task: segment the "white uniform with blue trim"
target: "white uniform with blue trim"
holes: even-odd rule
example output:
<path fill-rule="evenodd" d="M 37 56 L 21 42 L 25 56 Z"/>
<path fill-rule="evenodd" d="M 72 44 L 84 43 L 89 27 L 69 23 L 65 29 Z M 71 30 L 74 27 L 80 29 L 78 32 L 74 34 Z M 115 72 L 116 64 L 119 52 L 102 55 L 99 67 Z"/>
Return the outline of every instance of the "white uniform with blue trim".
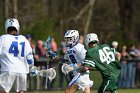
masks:
<path fill-rule="evenodd" d="M 85 57 L 86 51 L 84 47 L 85 46 L 79 43 L 77 44 L 73 47 L 72 48 L 68 47 L 67 46 L 67 51 L 65 55 L 64 59 L 68 59 L 70 62 L 74 64 L 75 63 L 82 63 L 84 61 Z"/>
<path fill-rule="evenodd" d="M 86 51 L 84 47 L 85 46 L 79 43 L 77 44 L 73 47 L 72 48 L 68 48 L 66 53 L 64 57 L 64 59 L 66 59 L 70 61 L 70 63 L 75 64 L 82 64 L 82 63 L 84 60 L 85 59 Z M 93 84 L 93 80 L 92 82 L 89 78 L 89 74 L 86 74 L 82 75 L 76 70 L 74 70 L 73 73 L 74 77 L 70 83 L 69 84 L 70 87 L 72 84 L 77 84 L 79 87 L 80 88 L 83 90 L 87 87 L 91 87 Z"/>
<path fill-rule="evenodd" d="M 8 93 L 10 90 L 15 80 L 18 84 L 17 83 L 17 87 L 16 91 L 18 92 L 20 90 L 26 90 L 26 83 L 27 73 L 29 73 L 29 65 L 27 61 L 30 56 L 32 56 L 32 49 L 28 40 L 22 35 L 15 35 L 5 34 L 0 37 L 0 67 L 1 65 L 0 69 L 1 73 L 0 78 L 0 88 L 2 88 Z"/>
<path fill-rule="evenodd" d="M 24 36 L 20 35 L 16 36 L 7 34 L 6 35 L 2 35 L 0 38 L 0 64 L 1 66 L 0 71 L 7 71 L 11 72 L 24 73 L 29 73 L 29 66 L 27 60 L 27 56 L 31 54 L 32 54 L 32 49 L 29 42 L 28 41 Z"/>

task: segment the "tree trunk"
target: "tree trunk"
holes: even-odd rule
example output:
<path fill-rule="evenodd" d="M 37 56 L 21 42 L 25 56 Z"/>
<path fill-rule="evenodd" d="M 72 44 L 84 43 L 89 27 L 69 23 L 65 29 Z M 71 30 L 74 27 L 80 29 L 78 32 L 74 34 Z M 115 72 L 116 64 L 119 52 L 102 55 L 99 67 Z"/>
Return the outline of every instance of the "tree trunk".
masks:
<path fill-rule="evenodd" d="M 123 35 L 123 37 L 127 38 L 128 36 L 129 35 L 129 37 L 132 36 L 132 32 L 130 35 L 128 32 L 128 31 L 131 32 L 132 30 L 132 24 L 133 26 L 132 21 L 132 13 L 133 15 L 132 10 L 132 3 L 134 3 L 130 0 L 118 0 L 119 14 L 119 16 L 120 20 L 119 18 L 120 23 L 120 27 L 121 25 L 120 30 L 122 31 Z"/>
<path fill-rule="evenodd" d="M 59 25 L 60 31 L 59 29 L 60 33 L 59 39 L 62 39 L 63 34 L 64 30 L 64 4 L 65 0 L 62 0 L 62 2 L 58 2 L 59 5 L 58 6 L 59 20 Z"/>
<path fill-rule="evenodd" d="M 88 33 L 89 27 L 90 25 L 93 12 L 94 4 L 95 4 L 95 0 L 89 0 L 90 9 L 89 9 L 86 22 L 85 25 L 84 32 L 84 36 Z"/>
<path fill-rule="evenodd" d="M 9 4 L 9 0 L 5 0 L 5 17 L 8 18 L 9 16 L 9 7 L 8 9 Z"/>
<path fill-rule="evenodd" d="M 18 18 L 18 9 L 17 0 L 13 0 L 13 8 L 14 18 Z"/>

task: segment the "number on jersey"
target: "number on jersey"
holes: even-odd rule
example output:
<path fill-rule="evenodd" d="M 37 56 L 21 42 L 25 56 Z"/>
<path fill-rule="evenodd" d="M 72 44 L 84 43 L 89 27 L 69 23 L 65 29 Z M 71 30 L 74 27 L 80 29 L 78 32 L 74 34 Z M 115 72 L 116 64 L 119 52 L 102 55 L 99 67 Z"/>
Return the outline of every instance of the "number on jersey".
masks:
<path fill-rule="evenodd" d="M 99 50 L 99 53 L 100 59 L 102 63 L 106 62 L 108 64 L 111 62 L 115 61 L 115 55 L 114 54 L 109 47 L 104 47 L 104 48 Z"/>
<path fill-rule="evenodd" d="M 75 55 L 70 54 L 72 55 L 69 55 L 69 57 L 71 61 L 73 64 L 77 63 L 77 61 L 74 56 Z"/>
<path fill-rule="evenodd" d="M 9 49 L 9 53 L 13 53 L 15 57 L 17 57 L 19 53 L 19 48 L 20 46 L 18 46 L 18 41 L 17 43 L 17 41 L 13 41 Z M 24 57 L 24 52 L 25 42 L 20 42 L 22 43 L 19 43 L 21 45 L 21 57 Z"/>

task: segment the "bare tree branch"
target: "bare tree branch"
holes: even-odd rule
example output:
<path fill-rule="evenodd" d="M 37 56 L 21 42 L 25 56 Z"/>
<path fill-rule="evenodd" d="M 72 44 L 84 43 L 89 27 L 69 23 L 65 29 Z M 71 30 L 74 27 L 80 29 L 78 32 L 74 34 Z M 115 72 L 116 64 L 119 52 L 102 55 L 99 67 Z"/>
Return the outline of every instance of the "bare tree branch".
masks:
<path fill-rule="evenodd" d="M 86 23 L 85 24 L 84 33 L 84 37 L 88 32 L 89 28 L 92 16 L 93 12 L 94 4 L 95 4 L 95 0 L 89 0 L 90 9 L 89 9 Z"/>
<path fill-rule="evenodd" d="M 90 3 L 86 4 L 84 8 L 82 8 L 78 14 L 74 17 L 69 18 L 67 21 L 68 22 L 74 20 L 76 23 L 78 19 L 79 20 L 84 13 L 86 12 L 90 5 L 88 4 Z"/>
<path fill-rule="evenodd" d="M 84 8 L 76 15 L 75 20 L 77 21 L 84 13 L 89 7 L 90 5 L 88 4 L 90 3 L 86 4 Z"/>

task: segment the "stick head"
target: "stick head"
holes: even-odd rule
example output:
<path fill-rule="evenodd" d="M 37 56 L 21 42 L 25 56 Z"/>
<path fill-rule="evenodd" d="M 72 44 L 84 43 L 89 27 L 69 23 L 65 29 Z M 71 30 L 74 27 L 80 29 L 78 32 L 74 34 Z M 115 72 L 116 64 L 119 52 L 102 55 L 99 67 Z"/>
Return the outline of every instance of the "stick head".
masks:
<path fill-rule="evenodd" d="M 61 69 L 64 74 L 68 74 L 70 72 L 74 70 L 74 65 L 72 64 L 68 64 L 64 63 L 61 68 Z"/>
<path fill-rule="evenodd" d="M 56 71 L 52 68 L 50 68 L 46 70 L 41 70 L 39 74 L 39 75 L 43 77 L 47 77 L 51 80 L 55 78 L 56 76 Z"/>

